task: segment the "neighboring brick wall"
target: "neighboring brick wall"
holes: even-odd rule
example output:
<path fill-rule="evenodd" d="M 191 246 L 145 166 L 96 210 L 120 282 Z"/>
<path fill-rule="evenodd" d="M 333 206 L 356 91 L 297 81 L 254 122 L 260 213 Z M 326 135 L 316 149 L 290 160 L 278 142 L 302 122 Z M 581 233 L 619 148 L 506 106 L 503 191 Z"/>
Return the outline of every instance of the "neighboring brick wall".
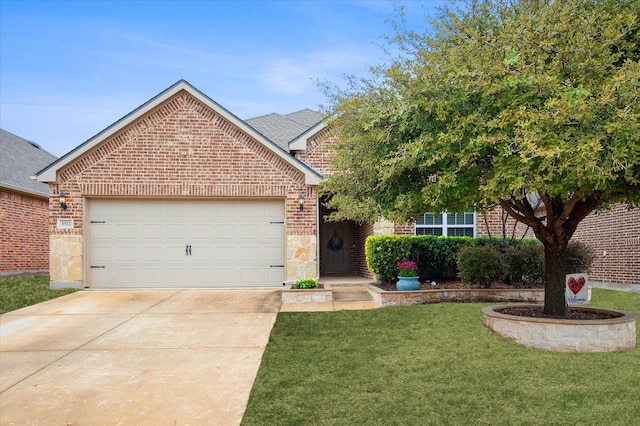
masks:
<path fill-rule="evenodd" d="M 589 277 L 591 281 L 626 284 L 640 284 L 640 209 L 628 210 L 625 204 L 616 204 L 611 210 L 598 213 L 593 213 L 582 221 L 573 237 L 572 241 L 580 241 L 592 247 L 596 256 Z"/>
<path fill-rule="evenodd" d="M 0 274 L 10 273 L 48 271 L 49 266 L 48 204 L 48 200 L 26 195 L 11 191 L 0 189 Z"/>
<path fill-rule="evenodd" d="M 331 147 L 333 143 L 337 141 L 337 136 L 333 133 L 331 128 L 327 127 L 307 141 L 307 147 L 306 151 L 297 153 L 296 157 L 311 167 L 325 177 L 330 175 L 334 171 L 330 164 L 332 153 Z"/>
<path fill-rule="evenodd" d="M 514 238 L 519 239 L 523 237 L 530 238 L 535 238 L 533 231 L 526 225 L 513 219 L 502 207 L 498 206 L 489 210 L 485 213 L 476 213 L 477 222 L 476 227 L 476 236 L 490 236 L 494 238 L 505 238 L 509 239 Z"/>
<path fill-rule="evenodd" d="M 50 194 L 52 198 L 50 225 L 52 237 L 58 235 L 82 235 L 84 214 L 84 197 L 212 197 L 279 198 L 285 200 L 286 235 L 316 235 L 316 189 L 305 185 L 305 176 L 273 152 L 186 92 L 179 92 L 175 96 L 58 172 L 60 184 L 50 184 Z M 74 230 L 57 230 L 56 225 L 58 218 L 74 219 Z M 56 205 L 57 195 L 62 190 L 66 193 L 68 209 L 64 211 Z M 299 195 L 304 194 L 304 211 L 299 210 Z"/>

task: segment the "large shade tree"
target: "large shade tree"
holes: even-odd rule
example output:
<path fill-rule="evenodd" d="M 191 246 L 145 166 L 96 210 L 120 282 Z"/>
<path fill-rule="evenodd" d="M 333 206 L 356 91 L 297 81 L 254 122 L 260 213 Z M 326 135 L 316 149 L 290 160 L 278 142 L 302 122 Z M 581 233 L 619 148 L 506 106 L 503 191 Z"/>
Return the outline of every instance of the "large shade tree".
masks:
<path fill-rule="evenodd" d="M 593 211 L 621 201 L 635 207 L 640 199 L 640 31 L 640 3 L 636 0 L 525 0 L 469 2 L 456 10 L 444 9 L 425 32 L 398 31 L 392 39 L 404 52 L 390 64 L 372 69 L 368 78 L 352 79 L 347 90 L 328 89 L 330 119 L 339 138 L 332 163 L 337 171 L 323 184 L 338 217 L 358 220 L 384 218 L 407 221 L 423 212 L 479 210 L 502 206 L 513 218 L 529 226 L 545 247 L 545 314 L 560 317 L 566 313 L 565 284 L 566 247 L 580 222 Z"/>

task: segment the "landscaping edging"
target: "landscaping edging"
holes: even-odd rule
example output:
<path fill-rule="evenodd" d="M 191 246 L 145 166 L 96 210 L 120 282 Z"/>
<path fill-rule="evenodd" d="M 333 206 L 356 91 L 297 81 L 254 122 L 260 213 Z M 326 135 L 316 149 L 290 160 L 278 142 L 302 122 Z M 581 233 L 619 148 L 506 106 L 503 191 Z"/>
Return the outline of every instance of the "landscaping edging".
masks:
<path fill-rule="evenodd" d="M 531 348 L 560 352 L 610 352 L 634 348 L 636 347 L 636 314 L 621 311 L 584 307 L 572 307 L 568 309 L 576 310 L 619 313 L 620 317 L 610 319 L 594 320 L 575 320 L 525 317 L 505 314 L 495 311 L 506 307 L 508 305 L 484 307 L 482 311 L 484 325 L 492 331 L 500 336 L 514 340 L 520 345 Z"/>
<path fill-rule="evenodd" d="M 374 285 L 366 284 L 365 286 L 373 298 L 380 307 L 403 305 L 412 305 L 433 303 L 458 302 L 544 302 L 544 289 L 444 289 L 424 290 L 402 291 L 385 291 Z"/>
<path fill-rule="evenodd" d="M 288 288 L 282 290 L 282 303 L 304 303 L 327 302 L 333 301 L 333 292 L 329 284 L 325 284 L 324 288 L 308 289 L 296 289 Z"/>

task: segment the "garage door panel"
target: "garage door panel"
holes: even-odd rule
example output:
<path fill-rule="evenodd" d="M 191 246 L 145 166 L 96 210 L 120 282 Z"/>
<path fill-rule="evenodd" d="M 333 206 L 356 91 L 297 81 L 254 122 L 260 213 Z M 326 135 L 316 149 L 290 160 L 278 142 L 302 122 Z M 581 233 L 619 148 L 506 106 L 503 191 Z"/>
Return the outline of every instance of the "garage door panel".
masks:
<path fill-rule="evenodd" d="M 90 261 L 94 266 L 99 262 L 105 269 L 90 269 L 90 285 L 97 287 L 207 287 L 280 286 L 284 278 L 284 268 L 269 268 L 270 264 L 282 264 L 284 256 L 284 202 L 273 200 L 214 200 L 90 200 L 91 238 Z M 187 253 L 187 245 L 191 245 L 191 254 Z"/>
<path fill-rule="evenodd" d="M 283 262 L 284 258 L 282 250 L 279 246 L 265 246 L 263 249 L 263 257 L 265 261 L 274 262 Z"/>
<path fill-rule="evenodd" d="M 163 225 L 158 223 L 153 224 L 142 224 L 142 238 L 146 240 L 156 240 L 164 238 Z"/>
<path fill-rule="evenodd" d="M 115 225 L 116 231 L 115 233 L 118 240 L 134 240 L 138 238 L 137 228 L 135 224 L 126 224 L 120 223 Z"/>
<path fill-rule="evenodd" d="M 193 225 L 192 230 L 193 240 L 207 240 L 211 239 L 215 237 L 215 229 L 213 224 L 206 223 L 208 224 L 197 224 Z"/>
<path fill-rule="evenodd" d="M 184 240 L 187 238 L 186 225 L 182 224 L 169 223 L 165 225 L 166 227 L 166 237 L 169 239 L 177 239 Z"/>
<path fill-rule="evenodd" d="M 257 246 L 243 246 L 239 251 L 239 260 L 243 262 L 248 262 L 255 261 L 260 259 L 261 249 Z"/>
<path fill-rule="evenodd" d="M 281 277 L 283 274 L 284 268 L 268 268 L 263 271 L 264 275 L 264 280 L 268 282 L 282 282 L 282 278 Z"/>

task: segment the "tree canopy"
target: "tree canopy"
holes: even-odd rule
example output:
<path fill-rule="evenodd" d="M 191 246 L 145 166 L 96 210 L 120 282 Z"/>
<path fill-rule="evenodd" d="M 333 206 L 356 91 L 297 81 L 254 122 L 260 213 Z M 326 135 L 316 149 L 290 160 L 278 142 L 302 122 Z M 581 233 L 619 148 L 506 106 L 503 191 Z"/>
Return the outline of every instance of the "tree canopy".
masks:
<path fill-rule="evenodd" d="M 561 255 L 580 221 L 595 209 L 621 201 L 633 206 L 640 202 L 640 31 L 640 3 L 636 0 L 518 0 L 509 1 L 471 1 L 458 10 L 444 9 L 424 33 L 401 31 L 393 38 L 405 54 L 388 65 L 373 68 L 369 77 L 351 80 L 348 91 L 329 90 L 331 123 L 340 140 L 334 147 L 333 165 L 336 170 L 322 186 L 336 212 L 334 216 L 356 220 L 386 218 L 406 221 L 423 212 L 483 210 L 500 204 L 515 219 L 530 225 L 549 253 L 551 247 Z M 537 214 L 531 201 L 533 193 L 544 203 L 544 214 Z"/>

